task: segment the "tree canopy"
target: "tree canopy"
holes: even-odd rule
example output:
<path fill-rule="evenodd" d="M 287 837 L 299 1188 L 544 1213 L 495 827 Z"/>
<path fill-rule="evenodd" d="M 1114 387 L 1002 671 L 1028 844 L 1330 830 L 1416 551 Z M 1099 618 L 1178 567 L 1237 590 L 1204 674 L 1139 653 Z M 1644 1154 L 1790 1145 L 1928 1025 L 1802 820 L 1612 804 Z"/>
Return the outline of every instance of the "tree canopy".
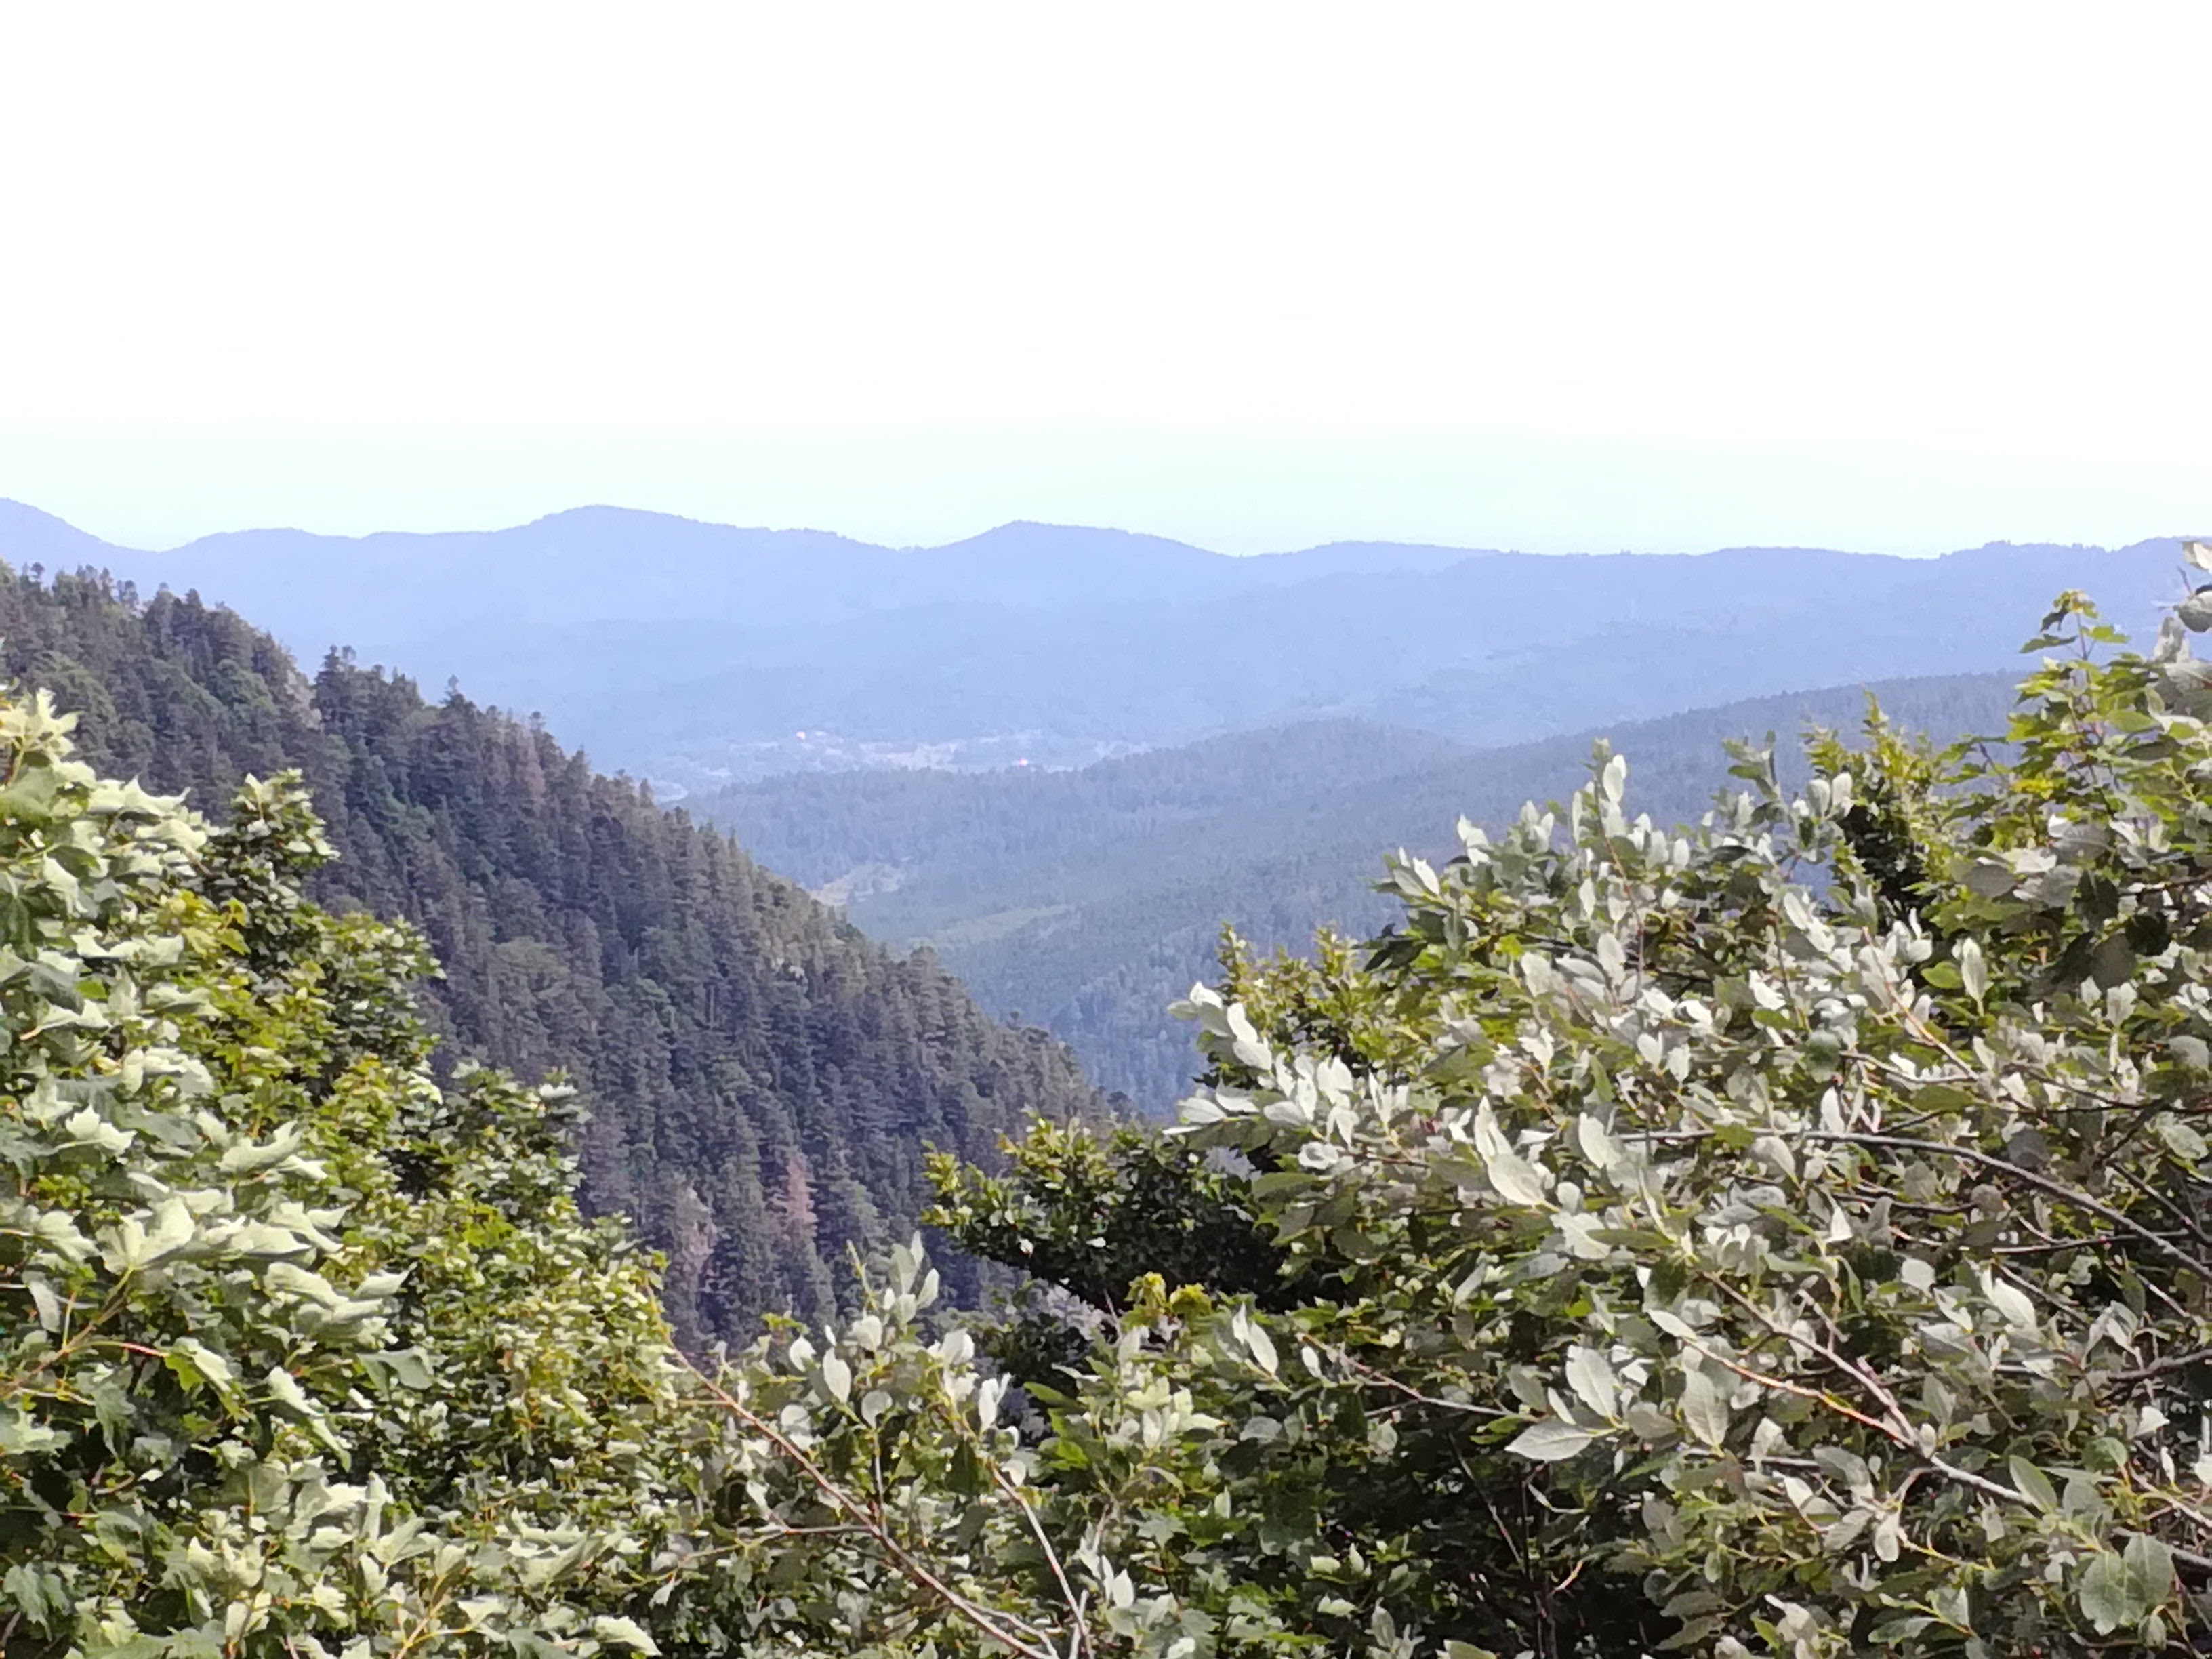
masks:
<path fill-rule="evenodd" d="M 312 904 L 300 884 L 331 852 L 295 774 L 245 781 L 222 827 L 73 760 L 65 716 L 44 693 L 0 708 L 0 1647 L 11 1656 L 287 1659 L 426 1655 L 909 1651 L 946 1626 L 972 1651 L 1018 1606 L 1021 1499 L 976 1504 L 965 1494 L 1013 1448 L 984 1402 L 1003 1396 L 963 1331 L 916 1333 L 940 1285 L 908 1245 L 854 1299 L 869 1309 L 819 1358 L 788 1324 L 735 1359 L 679 1352 L 656 1297 L 660 1268 L 619 1219 L 590 1220 L 578 1206 L 574 1095 L 465 1065 L 441 1086 L 412 990 L 433 963 L 412 929 Z M 851 1433 L 913 1424 L 905 1443 L 853 1470 Z M 895 1417 L 878 1389 L 854 1397 L 851 1379 L 881 1376 L 902 1389 Z"/>
<path fill-rule="evenodd" d="M 619 1225 L 587 1223 L 575 1206 L 568 1094 L 473 1072 L 438 1088 L 409 987 L 429 966 L 417 935 L 364 916 L 335 917 L 302 901 L 297 882 L 330 852 L 294 778 L 246 785 L 228 826 L 212 830 L 174 799 L 103 781 L 70 757 L 64 718 L 44 696 L 0 708 L 0 1058 L 1 1288 L 6 1293 L 0 1644 L 10 1653 L 411 1652 L 469 1623 L 530 1619 L 595 1646 L 627 1631 L 612 1608 L 592 1620 L 544 1592 L 549 1577 L 580 1588 L 633 1552 L 662 1475 L 606 1447 L 606 1436 L 667 1392 L 672 1364 L 648 1262 Z"/>
<path fill-rule="evenodd" d="M 1743 789 L 1688 832 L 1631 816 L 1626 759 L 1601 753 L 1591 783 L 1556 815 L 1531 807 L 1498 839 L 1467 825 L 1459 859 L 1395 867 L 1405 921 L 1366 957 L 1245 963 L 1190 1001 L 1218 1072 L 1173 1131 L 1197 1182 L 1232 1160 L 1249 1172 L 1235 1199 L 1279 1249 L 1289 1309 L 1237 1286 L 1133 1293 L 1108 1364 L 1146 1366 L 1182 1400 L 1182 1464 L 1138 1604 L 1162 1597 L 1223 1647 L 1279 1629 L 1334 1647 L 1462 1642 L 1504 1653 L 2084 1652 L 2196 1638 L 2212 1564 L 2208 1097 L 2212 1097 L 2212 671 L 2189 658 L 2184 629 L 2212 622 L 2211 592 L 2184 606 L 2149 657 L 2098 655 L 2118 642 L 2077 596 L 2052 611 L 2005 739 L 1933 752 L 1872 718 L 1862 744 L 1820 737 L 1801 795 L 1776 786 L 1771 749 L 1740 753 Z M 1012 1259 L 1060 1261 L 1085 1224 L 1050 1201 L 1095 1144 L 994 1181 L 947 1182 L 955 1234 Z M 1083 1443 L 1087 1396 L 1047 1377 L 1048 1451 Z"/>
<path fill-rule="evenodd" d="M 0 896 L 6 1258 L 4 1641 L 53 1655 L 714 1654 L 1190 1659 L 1338 1651 L 1377 1659 L 1589 1655 L 2087 1655 L 2200 1644 L 2212 1587 L 2212 671 L 2186 645 L 2212 618 L 2209 587 L 2136 656 L 2070 594 L 2049 616 L 2007 732 L 1938 751 L 1872 716 L 1857 740 L 1817 734 L 1802 791 L 1778 783 L 1771 747 L 1739 750 L 1740 788 L 1689 830 L 1634 815 L 1626 760 L 1601 750 L 1586 788 L 1436 865 L 1395 862 L 1401 922 L 1371 944 L 1261 962 L 1231 948 L 1218 985 L 1191 994 L 1207 1079 L 1164 1132 L 1040 1125 L 997 1174 L 939 1161 L 936 1219 L 962 1244 L 1036 1275 L 1010 1317 L 949 1314 L 917 1240 L 866 1261 L 845 1316 L 772 1328 L 741 1354 L 678 1352 L 625 1230 L 577 1210 L 563 1097 L 473 1071 L 441 1087 L 404 988 L 422 965 L 413 935 L 301 896 L 320 834 L 290 781 L 249 785 L 222 830 L 74 764 L 44 700 L 0 714 Z"/>

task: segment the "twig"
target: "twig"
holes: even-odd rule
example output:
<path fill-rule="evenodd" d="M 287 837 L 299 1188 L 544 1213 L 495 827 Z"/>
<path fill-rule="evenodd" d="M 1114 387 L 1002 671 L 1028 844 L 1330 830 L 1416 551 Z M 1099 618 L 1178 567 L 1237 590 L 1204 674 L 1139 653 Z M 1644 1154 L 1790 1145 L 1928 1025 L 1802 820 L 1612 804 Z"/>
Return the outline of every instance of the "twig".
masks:
<path fill-rule="evenodd" d="M 1088 1597 L 1079 1597 L 1070 1584 L 1060 1557 L 1028 1498 L 1007 1477 L 996 1459 L 986 1455 L 981 1460 L 994 1482 L 1022 1512 L 1044 1557 L 1072 1618 L 1070 1655 L 1092 1649 L 1085 1614 Z M 967 1426 L 963 1419 L 960 1425 L 963 1433 Z"/>
<path fill-rule="evenodd" d="M 2152 1362 L 2127 1371 L 2113 1373 L 2110 1380 L 2117 1384 L 2142 1381 L 2172 1371 L 2185 1369 L 2212 1358 L 2212 1347 L 2206 1347 Z"/>
<path fill-rule="evenodd" d="M 1801 1132 L 1803 1139 L 1817 1142 L 1856 1145 L 1918 1152 L 1953 1158 L 1992 1170 L 2041 1190 L 2064 1202 L 2097 1215 L 2109 1224 L 2135 1236 L 2211 1280 L 2212 1265 L 2182 1249 L 2165 1236 L 2144 1227 L 2124 1213 L 2060 1182 L 1979 1150 L 1944 1142 L 1880 1133 L 1809 1130 Z"/>
<path fill-rule="evenodd" d="M 1397 1393 L 1419 1404 L 1443 1410 L 1498 1418 L 1515 1415 L 1504 1409 L 1469 1402 L 1454 1401 L 1425 1395 L 1412 1386 L 1355 1358 L 1340 1348 L 1330 1352 L 1345 1365 L 1376 1384 Z"/>
<path fill-rule="evenodd" d="M 944 1583 L 872 1517 L 867 1507 L 836 1484 L 793 1442 L 684 1357 L 684 1362 L 722 1407 L 773 1444 L 886 1553 L 902 1575 L 935 1596 L 987 1636 L 1026 1659 L 1062 1659 L 1042 1633 L 1022 1620 L 1000 1615 Z M 1025 1629 L 1035 1640 L 1025 1639 L 1008 1626 L 1007 1620 Z"/>

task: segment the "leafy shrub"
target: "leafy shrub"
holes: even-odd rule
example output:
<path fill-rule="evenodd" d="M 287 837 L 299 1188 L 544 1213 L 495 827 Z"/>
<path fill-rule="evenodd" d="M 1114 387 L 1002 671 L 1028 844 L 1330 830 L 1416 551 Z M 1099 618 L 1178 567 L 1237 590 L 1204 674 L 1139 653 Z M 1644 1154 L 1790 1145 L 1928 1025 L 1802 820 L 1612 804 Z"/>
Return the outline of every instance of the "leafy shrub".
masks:
<path fill-rule="evenodd" d="M 1493 839 L 1468 825 L 1452 864 L 1395 863 L 1405 921 L 1364 955 L 1225 963 L 1223 984 L 1188 1000 L 1211 1070 L 1164 1137 L 1040 1127 L 999 1177 L 939 1164 L 942 1225 L 1093 1304 L 1086 1331 L 982 1333 L 944 1320 L 918 1243 L 863 1273 L 856 1317 L 688 1364 L 668 1345 L 646 1258 L 574 1206 L 565 1099 L 481 1073 L 436 1087 L 405 988 L 428 964 L 410 934 L 300 901 L 319 833 L 290 783 L 249 787 L 225 830 L 74 766 L 46 702 L 0 708 L 0 989 L 5 1335 L 0 1595 L 9 1653 L 928 1655 L 1431 1655 L 2081 1654 L 2200 1642 L 2212 1583 L 2212 671 L 2189 658 L 2185 629 L 2212 623 L 2212 589 L 2185 605 L 2149 657 L 2118 655 L 2084 600 L 2061 600 L 2003 742 L 1930 752 L 1871 717 L 1861 745 L 1819 736 L 1802 796 L 1778 787 L 1770 750 L 1739 752 L 1744 788 L 1684 832 L 1630 816 L 1626 761 L 1600 750 L 1589 787 Z"/>
<path fill-rule="evenodd" d="M 2212 622 L 2209 589 L 2142 656 L 2098 657 L 2115 639 L 2075 595 L 2051 613 L 2004 742 L 1929 753 L 1872 718 L 1862 746 L 1820 737 L 1804 794 L 1784 797 L 1767 750 L 1739 753 L 1745 788 L 1686 832 L 1631 816 L 1624 759 L 1600 752 L 1591 783 L 1557 814 L 1530 808 L 1498 840 L 1463 824 L 1464 854 L 1444 869 L 1401 860 L 1393 878 L 1406 917 L 1364 963 L 1232 964 L 1224 986 L 1190 999 L 1218 1080 L 1185 1104 L 1176 1142 L 1250 1160 L 1235 1207 L 1273 1234 L 1296 1305 L 1229 1283 L 1137 1298 L 1083 1382 L 1056 1406 L 1042 1455 L 1063 1492 L 1083 1491 L 1099 1379 L 1138 1370 L 1188 1396 L 1174 1484 L 1155 1486 L 1126 1561 L 1202 1649 L 1292 1641 L 1406 1654 L 1442 1641 L 1451 1651 L 2054 1654 L 2160 1645 L 2202 1631 L 2212 1571 L 2212 671 L 2189 658 L 2183 629 Z M 1005 1259 L 1059 1260 L 1116 1212 L 1064 1219 L 1041 1194 L 1068 1171 L 1021 1166 L 986 1216 L 948 1185 L 955 1233 Z M 1141 1218 L 1099 1236 L 1105 1257 L 1143 1235 Z M 1006 1220 L 1020 1215 L 1044 1235 L 1007 1249 Z"/>
<path fill-rule="evenodd" d="M 247 784 L 228 828 L 213 831 L 176 801 L 99 781 L 68 757 L 67 725 L 45 696 L 0 707 L 0 1287 L 9 1310 L 0 1355 L 0 1642 L 9 1654 L 421 1653 L 474 1632 L 531 1631 L 583 1654 L 631 1639 L 618 1611 L 586 1612 L 597 1581 L 640 1552 L 661 1480 L 611 1443 L 627 1414 L 658 1413 L 676 1376 L 645 1261 L 616 1227 L 587 1224 L 574 1206 L 562 1094 L 477 1073 L 439 1091 L 407 988 L 431 965 L 415 934 L 361 917 L 333 918 L 300 900 L 297 879 L 328 851 L 295 779 Z"/>

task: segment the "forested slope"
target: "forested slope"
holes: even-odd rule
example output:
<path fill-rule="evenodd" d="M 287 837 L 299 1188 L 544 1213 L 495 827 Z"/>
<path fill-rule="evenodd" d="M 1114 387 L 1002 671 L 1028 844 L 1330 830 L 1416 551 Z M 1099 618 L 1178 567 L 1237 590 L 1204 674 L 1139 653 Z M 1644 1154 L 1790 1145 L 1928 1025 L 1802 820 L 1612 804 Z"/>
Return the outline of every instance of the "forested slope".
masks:
<path fill-rule="evenodd" d="M 1339 720 L 1239 733 L 1059 773 L 855 772 L 784 775 L 734 787 L 696 803 L 764 862 L 836 897 L 874 938 L 930 944 L 991 1011 L 1040 1020 L 1074 1046 L 1093 1077 L 1158 1111 L 1175 1103 L 1194 1070 L 1190 1035 L 1166 1006 L 1211 969 L 1218 928 L 1226 921 L 1261 946 L 1300 946 L 1323 924 L 1364 937 L 1389 921 L 1395 904 L 1373 888 L 1386 848 L 1448 854 L 1460 815 L 1496 825 L 1528 799 L 1560 799 L 1585 779 L 1594 733 L 1480 750 L 1426 732 Z M 1727 704 L 1609 730 L 1629 759 L 1639 802 L 1661 823 L 1694 820 L 1727 779 L 1726 740 L 1778 733 L 1786 771 L 1796 763 L 1794 739 L 1808 722 L 1850 726 L 1863 714 L 1866 690 L 1847 686 Z M 2002 728 L 2013 691 L 2006 675 L 1966 675 L 1887 682 L 1870 688 L 1901 724 L 1944 734 Z"/>
<path fill-rule="evenodd" d="M 627 1225 L 578 1211 L 570 1096 L 471 1066 L 439 1080 L 408 985 L 432 965 L 416 931 L 312 905 L 298 883 L 331 852 L 295 781 L 242 787 L 219 823 L 75 763 L 48 695 L 0 698 L 0 1181 L 6 1524 L 0 1527 L 0 1647 L 9 1659 L 1085 1659 L 1790 1654 L 1795 1659 L 2204 1652 L 2212 1553 L 2203 1439 L 2212 1187 L 2212 691 L 2183 629 L 2212 628 L 2211 584 L 2145 658 L 2101 659 L 2087 606 L 2063 604 L 2000 744 L 1936 761 L 1892 734 L 1814 744 L 1802 791 L 1747 763 L 1743 790 L 1685 835 L 1653 824 L 1615 756 L 1555 824 L 1531 817 L 1437 867 L 1394 860 L 1401 929 L 1381 951 L 1235 967 L 1189 1000 L 1211 1073 L 1174 1132 L 1038 1125 L 996 1174 L 932 1159 L 945 1234 L 1037 1288 L 998 1318 L 946 1320 L 938 1271 L 902 1243 L 866 1267 L 853 1316 L 683 1363 Z M 216 735 L 171 652 L 103 711 L 123 740 L 160 741 L 149 685 L 179 698 L 179 741 Z M 326 730 L 367 775 L 390 759 L 419 777 L 455 757 L 371 744 L 336 672 Z M 527 823 L 426 783 L 422 823 L 468 829 L 453 855 Z M 648 879 L 593 913 L 617 931 Z M 373 700 L 441 732 L 416 701 Z"/>
<path fill-rule="evenodd" d="M 0 568 L 0 671 L 80 712 L 80 750 L 99 770 L 218 804 L 246 774 L 301 769 L 341 858 L 317 878 L 325 902 L 411 917 L 428 930 L 447 973 L 428 995 L 448 1047 L 535 1077 L 560 1066 L 583 1086 L 594 1117 L 581 1150 L 590 1200 L 628 1211 L 669 1258 L 666 1304 L 685 1340 L 737 1332 L 772 1307 L 817 1315 L 848 1282 L 842 1257 L 913 1228 L 925 1145 L 981 1156 L 1032 1111 L 1065 1116 L 1097 1101 L 1066 1050 L 1042 1032 L 998 1026 L 931 960 L 890 956 L 714 831 L 663 809 L 629 781 L 600 776 L 547 732 L 454 696 L 426 703 L 412 683 L 334 658 L 310 681 L 274 641 L 229 612 L 166 593 L 143 603 L 97 579 L 64 575 L 46 586 Z"/>

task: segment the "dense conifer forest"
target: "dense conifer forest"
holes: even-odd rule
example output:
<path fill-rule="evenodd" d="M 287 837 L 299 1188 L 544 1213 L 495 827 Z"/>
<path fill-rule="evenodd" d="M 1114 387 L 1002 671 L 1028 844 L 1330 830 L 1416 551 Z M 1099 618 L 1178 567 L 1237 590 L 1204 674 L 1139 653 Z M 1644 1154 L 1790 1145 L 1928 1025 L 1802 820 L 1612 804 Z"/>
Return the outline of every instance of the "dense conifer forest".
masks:
<path fill-rule="evenodd" d="M 562 1069 L 580 1085 L 592 1117 L 580 1145 L 588 1201 L 629 1214 L 668 1260 L 664 1299 L 684 1340 L 743 1334 L 769 1309 L 823 1317 L 851 1285 L 846 1258 L 911 1232 L 918 1210 L 925 1146 L 981 1158 L 1031 1113 L 1063 1117 L 1101 1104 L 1063 1048 L 1039 1031 L 997 1025 L 928 957 L 888 955 L 714 831 L 657 805 L 639 784 L 600 775 L 546 731 L 452 694 L 427 702 L 411 682 L 334 655 L 309 679 L 276 643 L 230 612 L 164 592 L 146 601 L 94 574 L 0 574 L 0 672 L 77 711 L 79 752 L 101 772 L 218 805 L 246 775 L 301 769 L 340 856 L 311 879 L 314 896 L 329 905 L 410 919 L 426 930 L 444 971 L 428 988 L 429 1017 L 446 1039 L 443 1064 L 476 1056 L 531 1079 Z M 975 1267 L 963 1259 L 945 1264 L 957 1291 L 973 1291 Z"/>

